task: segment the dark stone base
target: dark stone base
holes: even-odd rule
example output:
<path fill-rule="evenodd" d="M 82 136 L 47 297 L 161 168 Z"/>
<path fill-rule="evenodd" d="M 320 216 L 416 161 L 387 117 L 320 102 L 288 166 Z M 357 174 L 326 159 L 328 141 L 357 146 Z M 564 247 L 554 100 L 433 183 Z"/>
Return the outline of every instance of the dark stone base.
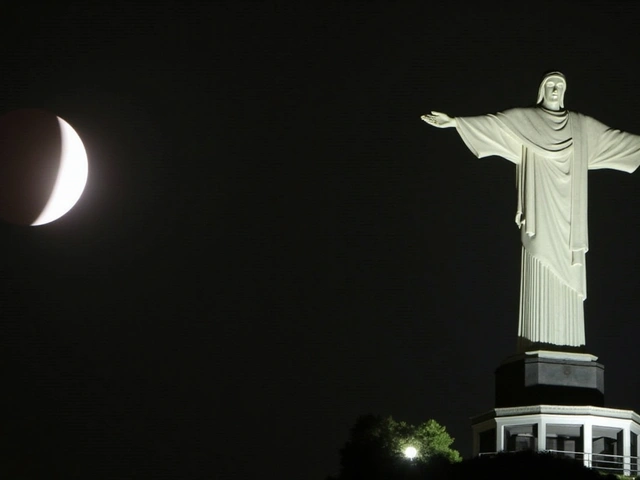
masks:
<path fill-rule="evenodd" d="M 565 352 L 536 351 L 523 354 L 507 359 L 495 372 L 496 408 L 535 405 L 580 405 L 604 406 L 604 366 L 596 362 L 596 357 Z"/>

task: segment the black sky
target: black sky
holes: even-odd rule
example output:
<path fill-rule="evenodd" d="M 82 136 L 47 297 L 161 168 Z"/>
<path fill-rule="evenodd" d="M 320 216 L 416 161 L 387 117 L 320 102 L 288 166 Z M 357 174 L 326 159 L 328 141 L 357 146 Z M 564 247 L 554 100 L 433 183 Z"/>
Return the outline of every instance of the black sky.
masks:
<path fill-rule="evenodd" d="M 67 120 L 83 138 L 90 160 L 89 183 L 77 206 L 62 219 L 36 229 L 0 224 L 0 246 L 5 253 L 0 272 L 0 471 L 15 478 L 115 479 L 162 478 L 321 478 L 338 470 L 338 452 L 358 414 L 377 413 L 416 423 L 434 418 L 448 428 L 465 457 L 471 452 L 470 417 L 493 407 L 493 370 L 515 350 L 519 283 L 519 232 L 513 222 L 516 198 L 513 166 L 501 158 L 475 159 L 454 131 L 432 130 L 418 118 L 432 109 L 455 115 L 473 115 L 533 104 L 542 73 L 557 69 L 568 75 L 566 106 L 620 129 L 639 134 L 640 7 L 626 2 L 474 6 L 449 2 L 436 6 L 391 2 L 301 2 L 183 2 L 28 5 L 3 8 L 0 29 L 0 113 L 24 107 L 45 108 Z M 607 406 L 640 410 L 639 336 L 638 177 L 611 170 L 590 173 L 590 252 L 588 256 L 587 345 L 606 366 Z"/>

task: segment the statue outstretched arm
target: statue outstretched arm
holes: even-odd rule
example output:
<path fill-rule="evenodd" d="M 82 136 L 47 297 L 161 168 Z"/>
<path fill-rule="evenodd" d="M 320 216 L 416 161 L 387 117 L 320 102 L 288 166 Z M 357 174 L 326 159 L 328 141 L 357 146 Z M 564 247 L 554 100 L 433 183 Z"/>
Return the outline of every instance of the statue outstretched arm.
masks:
<path fill-rule="evenodd" d="M 595 144 L 589 148 L 596 154 L 589 156 L 588 169 L 612 169 L 632 173 L 640 166 L 640 136 L 612 128 L 609 128 L 598 136 L 593 135 L 589 132 L 588 142 Z"/>
<path fill-rule="evenodd" d="M 422 120 L 431 125 L 440 128 L 447 128 L 456 127 L 457 125 L 456 118 L 450 117 L 446 114 L 441 112 L 431 111 L 430 114 L 422 115 L 421 118 Z"/>
<path fill-rule="evenodd" d="M 482 115 L 478 116 L 453 118 L 444 113 L 433 111 L 429 114 L 424 115 L 420 118 L 430 125 L 440 128 L 455 128 L 466 145 L 476 157 L 481 158 L 491 156 L 500 156 L 516 164 L 520 163 L 522 152 L 522 142 L 510 133 L 496 115 Z"/>

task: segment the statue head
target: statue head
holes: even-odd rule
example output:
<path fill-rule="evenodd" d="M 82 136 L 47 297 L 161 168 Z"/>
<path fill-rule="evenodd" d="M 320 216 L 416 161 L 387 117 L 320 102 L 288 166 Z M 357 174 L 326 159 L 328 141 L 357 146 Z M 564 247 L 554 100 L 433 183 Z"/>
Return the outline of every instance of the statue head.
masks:
<path fill-rule="evenodd" d="M 566 89 L 566 77 L 560 72 L 555 71 L 545 74 L 539 88 L 537 104 L 542 106 L 550 110 L 559 110 L 564 108 L 564 96 Z"/>

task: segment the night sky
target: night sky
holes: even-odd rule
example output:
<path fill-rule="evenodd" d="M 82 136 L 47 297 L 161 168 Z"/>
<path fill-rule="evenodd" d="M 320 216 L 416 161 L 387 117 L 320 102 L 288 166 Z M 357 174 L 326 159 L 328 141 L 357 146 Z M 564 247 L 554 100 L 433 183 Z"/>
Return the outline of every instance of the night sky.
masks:
<path fill-rule="evenodd" d="M 417 423 L 433 418 L 447 427 L 464 457 L 471 454 L 470 417 L 493 408 L 493 371 L 516 349 L 521 241 L 515 222 L 515 168 L 503 158 L 475 159 L 454 130 L 436 130 L 419 119 L 433 109 L 457 116 L 482 114 L 534 104 L 542 73 L 557 69 L 567 74 L 566 106 L 614 127 L 640 135 L 640 7 L 628 2 L 531 3 L 530 7 L 442 2 L 441 6 L 356 1 L 311 3 L 162 1 L 44 6 L 22 2 L 3 8 L 0 20 L 0 113 L 26 107 L 44 108 L 67 120 L 84 140 L 90 162 L 87 188 L 77 205 L 59 221 L 34 228 L 0 224 L 0 452 L 0 477 L 84 479 L 320 479 L 338 471 L 339 451 L 358 415 L 373 413 Z M 606 404 L 640 411 L 639 287 L 640 175 L 602 170 L 590 172 L 590 252 L 588 256 L 587 347 L 606 367 Z"/>

